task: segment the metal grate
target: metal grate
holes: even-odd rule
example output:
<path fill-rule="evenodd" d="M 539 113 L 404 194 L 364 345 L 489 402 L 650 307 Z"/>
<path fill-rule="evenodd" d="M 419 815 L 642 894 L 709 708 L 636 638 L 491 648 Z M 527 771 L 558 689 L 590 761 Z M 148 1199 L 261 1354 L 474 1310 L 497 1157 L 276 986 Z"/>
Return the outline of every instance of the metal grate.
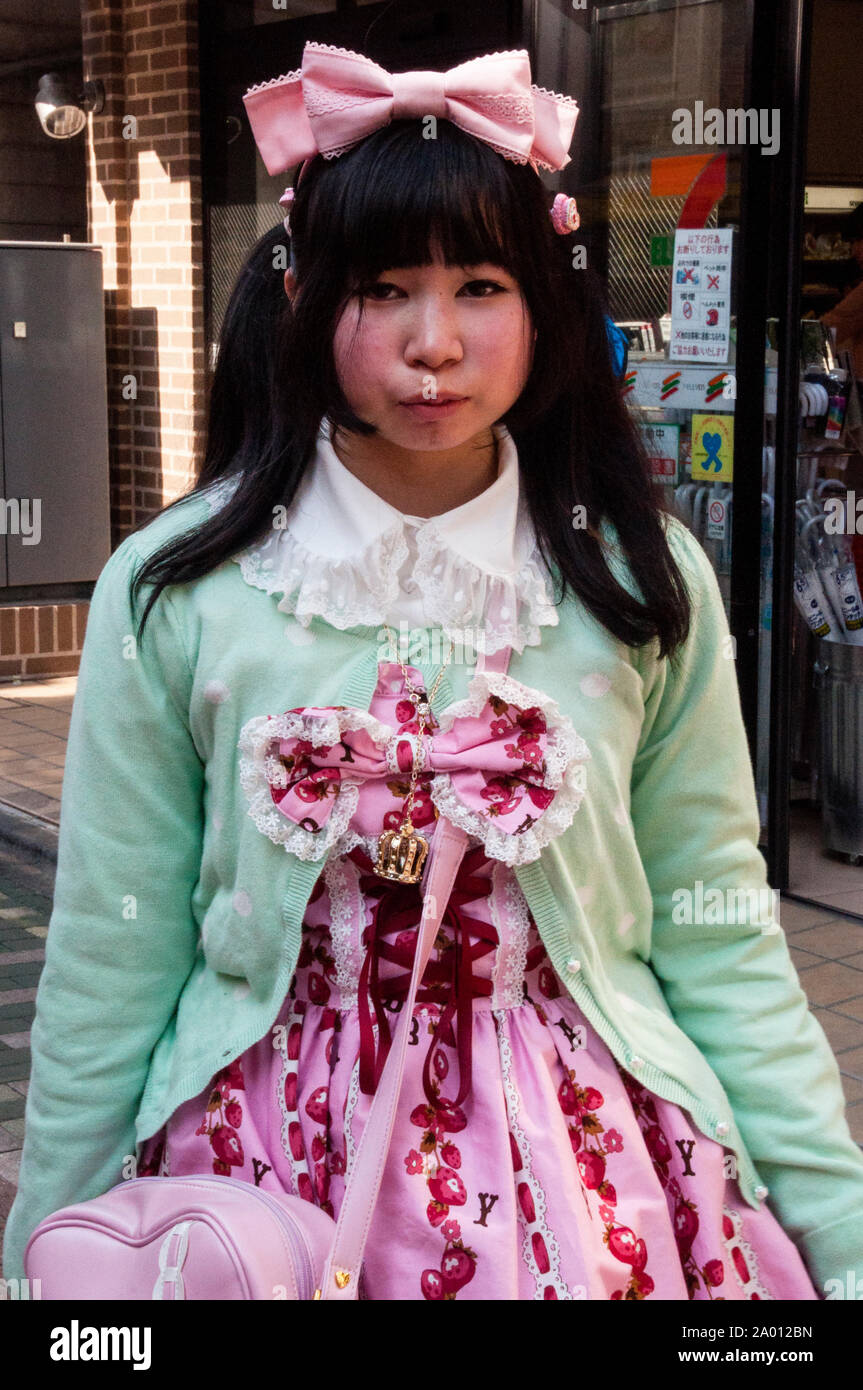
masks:
<path fill-rule="evenodd" d="M 211 318 L 209 332 L 211 362 L 219 338 L 227 306 L 237 278 L 250 252 L 259 239 L 278 222 L 278 215 L 269 204 L 234 204 L 211 205 L 209 209 Z"/>
<path fill-rule="evenodd" d="M 685 196 L 654 198 L 650 195 L 650 168 L 642 172 L 611 175 L 609 181 L 608 293 L 611 316 L 616 320 L 655 319 L 669 312 L 670 267 L 650 265 L 650 237 L 673 232 L 685 201 Z M 717 210 L 713 209 L 707 225 L 717 226 Z"/>

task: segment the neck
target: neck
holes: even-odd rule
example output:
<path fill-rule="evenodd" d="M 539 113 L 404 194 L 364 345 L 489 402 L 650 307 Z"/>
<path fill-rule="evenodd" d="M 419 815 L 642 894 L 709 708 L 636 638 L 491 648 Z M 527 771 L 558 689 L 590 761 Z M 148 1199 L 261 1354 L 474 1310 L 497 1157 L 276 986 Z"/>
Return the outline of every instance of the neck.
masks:
<path fill-rule="evenodd" d="M 385 501 L 404 514 L 426 518 L 443 514 L 475 498 L 488 489 L 497 478 L 499 466 L 497 440 L 491 429 L 485 430 L 456 448 L 442 451 L 414 451 L 402 448 L 379 437 L 367 437 L 336 429 L 333 434 L 333 446 L 338 458 L 351 473 Z"/>

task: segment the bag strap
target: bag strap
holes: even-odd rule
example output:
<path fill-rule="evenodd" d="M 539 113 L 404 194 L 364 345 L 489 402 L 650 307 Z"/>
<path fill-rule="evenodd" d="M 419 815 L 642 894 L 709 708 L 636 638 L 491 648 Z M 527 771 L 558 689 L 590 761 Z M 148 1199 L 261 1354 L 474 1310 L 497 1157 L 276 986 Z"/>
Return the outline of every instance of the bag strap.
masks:
<path fill-rule="evenodd" d="M 440 814 L 437 821 L 422 889 L 423 905 L 410 984 L 395 1029 L 390 1052 L 382 1071 L 346 1187 L 332 1246 L 315 1299 L 356 1300 L 363 1255 L 388 1155 L 401 1085 L 415 999 L 469 839 L 467 833 Z M 491 655 L 479 653 L 476 671 L 506 672 L 511 652 L 509 647 Z"/>

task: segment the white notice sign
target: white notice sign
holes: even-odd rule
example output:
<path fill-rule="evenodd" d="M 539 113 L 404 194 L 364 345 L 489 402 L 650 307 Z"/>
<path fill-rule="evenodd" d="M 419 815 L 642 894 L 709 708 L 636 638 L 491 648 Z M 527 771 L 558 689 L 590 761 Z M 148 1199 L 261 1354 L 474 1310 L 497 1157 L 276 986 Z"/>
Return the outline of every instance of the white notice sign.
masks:
<path fill-rule="evenodd" d="M 672 318 L 669 360 L 714 363 L 728 362 L 729 342 L 732 248 L 733 229 L 679 229 L 675 229 L 675 241 L 672 274 Z"/>

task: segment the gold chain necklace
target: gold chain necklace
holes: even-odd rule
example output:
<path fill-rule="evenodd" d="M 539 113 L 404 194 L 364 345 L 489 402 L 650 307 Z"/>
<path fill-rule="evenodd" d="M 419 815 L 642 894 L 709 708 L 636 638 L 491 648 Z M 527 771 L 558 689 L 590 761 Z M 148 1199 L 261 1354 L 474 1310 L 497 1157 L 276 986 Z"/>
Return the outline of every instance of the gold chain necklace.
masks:
<path fill-rule="evenodd" d="M 419 771 L 419 763 L 425 730 L 431 718 L 431 704 L 454 648 L 454 642 L 451 637 L 449 651 L 431 690 L 427 693 L 414 687 L 402 662 L 391 629 L 384 624 L 402 671 L 409 699 L 416 709 L 418 720 L 418 729 L 414 749 L 409 792 L 403 822 L 399 830 L 387 830 L 379 836 L 378 857 L 374 872 L 385 878 L 407 884 L 416 883 L 420 880 L 429 849 L 427 840 L 414 829 L 411 817 Z"/>

